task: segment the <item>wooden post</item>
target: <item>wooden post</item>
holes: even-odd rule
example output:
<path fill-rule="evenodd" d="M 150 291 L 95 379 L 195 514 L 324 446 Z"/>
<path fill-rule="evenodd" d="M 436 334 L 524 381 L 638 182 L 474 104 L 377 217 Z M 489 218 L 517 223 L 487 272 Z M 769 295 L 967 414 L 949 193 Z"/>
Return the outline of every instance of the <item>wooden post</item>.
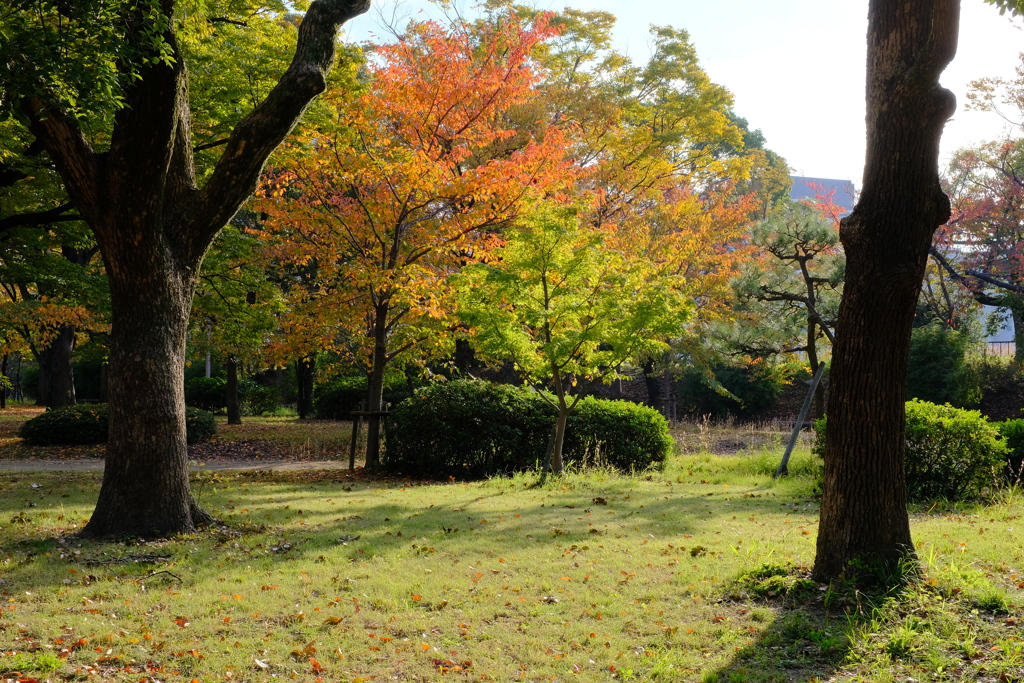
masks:
<path fill-rule="evenodd" d="M 363 400 L 360 404 L 360 410 L 353 412 L 353 428 L 350 446 L 349 471 L 354 471 L 355 467 L 355 459 L 362 415 L 365 411 L 367 401 Z"/>
<path fill-rule="evenodd" d="M 782 460 L 773 478 L 777 478 L 788 475 L 788 462 L 810 407 L 816 389 L 824 371 L 825 365 L 822 361 L 819 365 L 818 369 L 810 382 L 810 388 L 803 404 L 786 449 Z"/>

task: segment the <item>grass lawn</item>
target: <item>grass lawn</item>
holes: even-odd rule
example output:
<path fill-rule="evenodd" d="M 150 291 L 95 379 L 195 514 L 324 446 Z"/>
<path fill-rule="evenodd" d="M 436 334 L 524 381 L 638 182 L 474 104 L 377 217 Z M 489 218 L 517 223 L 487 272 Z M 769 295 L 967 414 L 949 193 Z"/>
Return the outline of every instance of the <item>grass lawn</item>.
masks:
<path fill-rule="evenodd" d="M 870 596 L 842 583 L 818 586 L 805 577 L 813 559 L 817 517 L 816 462 L 805 447 L 796 453 L 787 480 L 771 480 L 782 449 L 772 442 L 725 457 L 700 452 L 674 456 L 664 472 L 628 477 L 606 472 L 571 473 L 539 487 L 530 475 L 473 483 L 348 480 L 344 472 L 195 474 L 194 487 L 201 503 L 224 523 L 201 534 L 158 542 L 86 543 L 69 536 L 89 515 L 99 487 L 98 473 L 6 473 L 0 482 L 0 680 L 227 681 L 636 681 L 1024 681 L 1022 528 L 1024 500 L 1009 492 L 985 507 L 936 507 L 912 510 L 913 530 L 924 572 L 922 579 L 888 596 Z"/>

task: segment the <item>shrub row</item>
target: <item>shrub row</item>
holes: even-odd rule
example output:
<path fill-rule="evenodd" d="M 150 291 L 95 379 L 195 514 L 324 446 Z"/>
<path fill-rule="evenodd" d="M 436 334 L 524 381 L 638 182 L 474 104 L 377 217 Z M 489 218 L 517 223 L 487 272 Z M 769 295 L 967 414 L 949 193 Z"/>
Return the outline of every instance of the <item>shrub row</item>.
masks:
<path fill-rule="evenodd" d="M 1016 420 L 1011 423 L 991 423 L 978 411 L 963 410 L 947 404 L 939 405 L 915 399 L 906 403 L 905 456 L 906 485 L 909 500 L 919 502 L 944 499 L 951 501 L 978 498 L 988 489 L 1001 485 L 1006 479 L 1006 475 L 1015 465 L 1019 469 L 1024 447 L 1024 420 Z M 823 457 L 827 422 L 825 417 L 815 422 L 817 438 L 814 451 Z"/>
<path fill-rule="evenodd" d="M 418 390 L 412 399 L 401 403 L 392 409 L 388 422 L 383 466 L 393 473 L 411 476 L 475 479 L 537 468 L 544 457 L 557 415 L 556 409 L 534 390 L 473 380 L 461 380 L 434 384 Z M 569 418 L 563 451 L 567 463 L 603 465 L 623 471 L 637 471 L 661 466 L 671 451 L 672 443 L 665 419 L 655 410 L 628 402 L 588 398 L 583 399 Z"/>
<path fill-rule="evenodd" d="M 81 404 L 48 411 L 23 423 L 18 435 L 31 445 L 77 445 L 105 443 L 108 439 L 108 404 Z M 187 442 L 191 444 L 209 441 L 216 433 L 216 426 L 212 413 L 189 406 L 186 410 L 186 426 Z"/>

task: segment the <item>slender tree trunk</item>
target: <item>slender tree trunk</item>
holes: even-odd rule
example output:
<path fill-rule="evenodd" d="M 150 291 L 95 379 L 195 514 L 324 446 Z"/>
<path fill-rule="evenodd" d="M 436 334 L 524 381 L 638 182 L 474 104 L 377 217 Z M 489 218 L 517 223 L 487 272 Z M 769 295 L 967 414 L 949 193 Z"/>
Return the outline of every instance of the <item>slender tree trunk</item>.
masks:
<path fill-rule="evenodd" d="M 233 355 L 229 355 L 227 361 L 226 404 L 228 420 L 228 424 L 235 425 L 242 424 L 240 406 L 238 379 L 238 367 L 237 358 Z"/>
<path fill-rule="evenodd" d="M 99 399 L 101 403 L 107 403 L 109 400 L 109 362 L 102 362 L 100 369 L 100 383 L 99 390 L 100 394 Z"/>
<path fill-rule="evenodd" d="M 6 378 L 9 358 L 8 354 L 3 354 L 2 359 L 0 359 L 0 376 Z M 6 409 L 7 405 L 7 387 L 0 387 L 0 410 Z"/>
<path fill-rule="evenodd" d="M 854 212 L 842 221 L 840 235 L 847 258 L 845 289 L 840 308 L 832 366 L 822 504 L 813 577 L 824 581 L 840 576 L 855 563 L 863 570 L 891 571 L 914 552 L 907 513 L 903 458 L 905 381 L 912 321 L 934 230 L 949 218 L 949 202 L 939 184 L 937 159 L 942 126 L 956 108 L 953 94 L 938 85 L 938 76 L 956 53 L 959 0 L 871 0 L 869 9 L 867 96 L 867 152 L 863 191 Z"/>
<path fill-rule="evenodd" d="M 312 414 L 313 408 L 313 394 L 315 374 L 315 352 L 301 359 L 296 362 L 297 384 L 297 408 L 300 419 L 304 419 Z"/>
<path fill-rule="evenodd" d="M 472 368 L 475 358 L 475 352 L 468 339 L 460 338 L 456 338 L 455 345 L 454 364 L 456 368 L 462 375 L 467 375 Z"/>
<path fill-rule="evenodd" d="M 662 403 L 660 399 L 661 390 L 659 380 L 655 375 L 655 365 L 653 359 L 644 359 L 642 367 L 644 381 L 648 396 L 648 405 L 652 408 L 660 411 Z"/>
<path fill-rule="evenodd" d="M 567 400 L 566 391 L 561 371 L 553 361 L 551 365 L 552 373 L 552 381 L 558 401 L 558 412 L 552 447 L 551 469 L 553 473 L 561 475 L 564 471 L 563 447 L 568 415 L 572 409 Z"/>
<path fill-rule="evenodd" d="M 74 326 L 66 325 L 60 327 L 56 337 L 36 356 L 39 367 L 39 381 L 36 405 L 57 408 L 76 404 L 72 359 L 75 345 L 76 331 Z"/>
<path fill-rule="evenodd" d="M 367 469 L 377 468 L 380 464 L 380 437 L 381 415 L 375 414 L 383 410 L 383 393 L 387 356 L 387 319 L 389 311 L 389 305 L 386 299 L 375 307 L 374 332 L 374 346 L 368 392 L 367 441 L 365 463 Z"/>

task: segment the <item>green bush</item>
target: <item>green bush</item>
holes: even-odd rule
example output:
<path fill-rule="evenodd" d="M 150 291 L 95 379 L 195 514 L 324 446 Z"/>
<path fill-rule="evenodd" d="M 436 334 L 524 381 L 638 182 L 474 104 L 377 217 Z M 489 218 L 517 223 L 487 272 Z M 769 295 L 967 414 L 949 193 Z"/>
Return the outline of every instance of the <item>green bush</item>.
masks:
<path fill-rule="evenodd" d="M 906 468 L 908 495 L 911 500 L 927 501 L 939 499 L 958 500 L 979 497 L 984 489 L 994 485 L 1004 466 L 1007 449 L 996 428 L 980 412 L 960 409 L 947 404 L 939 405 L 915 399 L 906 403 Z"/>
<path fill-rule="evenodd" d="M 186 405 L 213 412 L 217 412 L 226 409 L 226 379 L 219 377 L 197 377 L 185 381 L 185 397 Z"/>
<path fill-rule="evenodd" d="M 682 411 L 695 415 L 710 415 L 716 418 L 723 418 L 730 415 L 749 416 L 769 407 L 780 397 L 786 384 L 784 375 L 763 363 L 745 366 L 715 365 L 711 368 L 714 380 L 699 370 L 693 369 L 683 374 L 678 381 L 678 394 Z M 715 381 L 732 396 L 722 393 L 714 385 Z"/>
<path fill-rule="evenodd" d="M 352 411 L 358 410 L 361 402 L 367 399 L 368 391 L 368 380 L 366 376 L 355 376 L 336 379 L 320 388 L 316 392 L 313 409 L 314 416 L 319 419 L 350 419 Z M 408 398 L 410 394 L 405 383 L 386 384 L 383 396 L 384 403 L 393 406 Z"/>
<path fill-rule="evenodd" d="M 280 391 L 277 387 L 271 386 L 262 386 L 254 383 L 246 392 L 244 402 L 248 413 L 258 416 L 275 411 L 281 405 L 281 396 Z"/>
<path fill-rule="evenodd" d="M 996 425 L 989 422 L 980 412 L 960 409 L 947 404 L 939 405 L 915 399 L 906 403 L 906 430 L 905 469 L 908 498 L 912 501 L 924 502 L 942 499 L 952 501 L 981 497 L 985 489 L 998 485 L 1006 462 L 1007 448 Z M 815 422 L 816 441 L 814 452 L 823 457 L 827 423 L 823 418 Z"/>
<path fill-rule="evenodd" d="M 1007 463 L 1006 473 L 1010 482 L 1016 485 L 1024 484 L 1024 419 L 1015 419 L 994 423 L 1005 441 L 1008 452 L 1006 457 Z"/>
<path fill-rule="evenodd" d="M 103 443 L 107 442 L 108 422 L 107 404 L 79 404 L 48 411 L 25 422 L 19 430 L 19 436 L 31 445 L 74 445 Z"/>
<path fill-rule="evenodd" d="M 556 411 L 541 395 L 528 389 L 473 380 L 462 380 L 434 384 L 418 390 L 413 398 L 392 409 L 387 425 L 383 466 L 392 472 L 413 476 L 471 479 L 534 469 L 543 458 L 556 418 Z M 670 451 L 672 442 L 664 418 L 654 410 L 634 404 L 588 398 L 582 401 L 569 420 L 563 451 L 567 462 L 608 465 L 624 471 L 645 469 L 662 464 Z"/>
<path fill-rule="evenodd" d="M 662 466 L 672 450 L 673 442 L 668 432 L 668 424 L 661 413 L 646 406 L 626 401 L 603 400 L 588 397 L 583 399 L 568 419 L 563 450 L 574 461 L 606 465 L 625 472 Z"/>
<path fill-rule="evenodd" d="M 26 422 L 19 431 L 19 436 L 31 445 L 76 445 L 106 443 L 108 438 L 108 427 L 109 421 L 107 404 L 80 404 L 48 411 Z M 213 416 L 210 412 L 188 406 L 186 410 L 186 422 L 187 442 L 191 444 L 207 441 L 216 434 L 216 426 Z"/>
<path fill-rule="evenodd" d="M 970 340 L 967 335 L 938 325 L 929 325 L 913 330 L 908 361 L 907 382 L 907 396 L 936 404 L 948 403 L 958 407 L 975 406 L 981 398 L 981 384 L 979 374 L 965 359 Z"/>
<path fill-rule="evenodd" d="M 192 407 L 186 407 L 186 436 L 188 445 L 206 442 L 212 439 L 217 434 L 217 429 L 213 414 L 208 411 Z"/>

